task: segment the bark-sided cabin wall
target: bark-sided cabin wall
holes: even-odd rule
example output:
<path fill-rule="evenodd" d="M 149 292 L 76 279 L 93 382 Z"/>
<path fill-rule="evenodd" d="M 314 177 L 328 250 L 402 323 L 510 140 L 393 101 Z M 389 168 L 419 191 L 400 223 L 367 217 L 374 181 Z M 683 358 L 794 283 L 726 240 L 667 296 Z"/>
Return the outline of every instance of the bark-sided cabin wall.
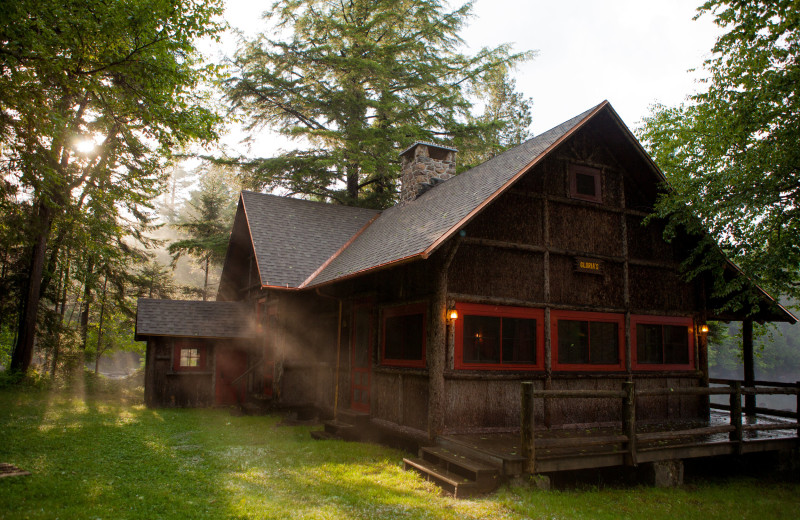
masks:
<path fill-rule="evenodd" d="M 174 362 L 174 346 L 173 339 L 168 337 L 149 337 L 147 343 L 145 378 L 145 404 L 149 407 L 205 407 L 213 404 L 213 363 L 202 370 L 183 372 L 173 370 Z M 213 344 L 208 343 L 206 359 L 212 360 L 214 352 Z"/>
<path fill-rule="evenodd" d="M 636 185 L 643 174 L 629 171 L 630 161 L 619 161 L 596 127 L 587 127 L 530 171 L 465 227 L 462 242 L 449 270 L 449 301 L 537 308 L 553 311 L 577 311 L 615 313 L 629 320 L 631 314 L 690 317 L 698 313 L 695 288 L 680 278 L 677 246 L 662 239 L 663 223 L 656 221 L 645 227 L 642 223 L 653 203 L 653 194 L 644 192 Z M 447 375 L 446 430 L 452 432 L 485 429 L 513 429 L 519 425 L 519 381 L 532 379 L 539 388 L 566 389 L 619 389 L 622 382 L 631 377 L 642 388 L 696 386 L 700 381 L 697 370 L 672 373 L 631 371 L 629 359 L 623 369 L 604 373 L 571 373 L 565 370 L 546 370 L 502 373 L 474 370 L 455 370 L 451 362 Z M 543 408 L 536 409 L 537 420 L 551 424 L 582 423 L 590 424 L 619 420 L 620 406 L 615 400 L 549 401 L 546 416 Z M 647 398 L 640 401 L 641 420 L 697 419 L 703 408 L 695 397 L 676 398 Z M 601 203 L 571 198 L 570 169 L 574 164 L 600 170 Z M 576 258 L 594 259 L 603 266 L 600 274 L 577 272 Z M 547 337 L 543 346 L 550 358 L 555 347 Z M 630 357 L 630 334 L 625 334 L 625 354 Z"/>

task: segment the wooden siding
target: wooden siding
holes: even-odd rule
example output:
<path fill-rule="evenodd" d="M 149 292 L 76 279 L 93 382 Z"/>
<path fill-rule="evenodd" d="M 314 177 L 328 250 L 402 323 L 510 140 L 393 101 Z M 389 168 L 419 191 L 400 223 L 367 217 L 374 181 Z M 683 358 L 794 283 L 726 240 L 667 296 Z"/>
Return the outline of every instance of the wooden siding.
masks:
<path fill-rule="evenodd" d="M 173 338 L 150 337 L 147 344 L 145 375 L 145 402 L 148 407 L 203 407 L 213 405 L 212 385 L 213 381 L 213 346 L 209 343 L 207 347 L 206 358 L 210 364 L 202 371 L 173 371 Z"/>

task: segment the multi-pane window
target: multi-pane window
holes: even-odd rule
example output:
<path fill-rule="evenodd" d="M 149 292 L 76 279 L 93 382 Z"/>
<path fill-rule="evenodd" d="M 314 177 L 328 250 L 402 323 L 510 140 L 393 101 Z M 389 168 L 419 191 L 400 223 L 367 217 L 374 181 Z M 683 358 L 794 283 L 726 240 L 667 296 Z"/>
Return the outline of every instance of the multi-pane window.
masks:
<path fill-rule="evenodd" d="M 553 343 L 555 352 L 554 369 L 569 370 L 621 369 L 623 364 L 623 343 L 624 317 L 620 315 L 593 313 L 567 312 L 552 312 L 552 321 Z"/>
<path fill-rule="evenodd" d="M 693 352 L 692 323 L 690 318 L 679 318 L 635 316 L 632 319 L 632 327 L 635 357 L 634 368 L 646 370 L 668 367 L 677 368 L 691 368 L 693 364 Z"/>
<path fill-rule="evenodd" d="M 200 358 L 199 349 L 195 348 L 182 348 L 180 351 L 180 367 L 191 367 L 195 368 L 199 366 Z"/>
<path fill-rule="evenodd" d="M 456 348 L 455 368 L 470 369 L 532 369 L 541 368 L 542 363 L 541 356 L 542 331 L 539 326 L 544 313 L 539 309 L 531 309 L 470 304 L 460 304 L 455 307 L 460 311 L 455 324 Z"/>
<path fill-rule="evenodd" d="M 173 364 L 173 370 L 178 371 L 193 371 L 202 370 L 206 368 L 206 346 L 204 342 L 200 340 L 180 339 L 174 339 Z"/>
<path fill-rule="evenodd" d="M 414 304 L 384 310 L 383 323 L 383 339 L 382 360 L 383 364 L 390 365 L 422 367 L 425 365 L 425 336 L 426 332 L 425 321 L 426 317 L 425 304 Z"/>

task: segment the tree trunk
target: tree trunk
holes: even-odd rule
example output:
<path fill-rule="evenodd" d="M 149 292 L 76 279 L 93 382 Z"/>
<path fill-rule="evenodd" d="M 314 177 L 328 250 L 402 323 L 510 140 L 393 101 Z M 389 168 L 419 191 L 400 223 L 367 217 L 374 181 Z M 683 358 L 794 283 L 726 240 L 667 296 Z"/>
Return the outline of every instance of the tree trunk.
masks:
<path fill-rule="evenodd" d="M 85 351 L 87 346 L 87 338 L 89 318 L 90 307 L 92 299 L 92 289 L 91 279 L 93 272 L 94 259 L 90 258 L 87 265 L 87 272 L 84 287 L 83 308 L 80 320 L 80 326 L 82 342 L 82 350 Z"/>
<path fill-rule="evenodd" d="M 209 273 L 210 255 L 207 255 L 205 261 L 205 275 L 203 291 L 203 301 L 207 301 L 207 297 L 208 279 Z"/>
<path fill-rule="evenodd" d="M 95 361 L 95 374 L 97 374 L 99 370 L 99 360 L 103 352 L 101 349 L 104 320 L 104 314 L 106 298 L 107 276 L 104 279 L 103 291 L 102 293 L 101 304 L 98 328 L 97 343 Z"/>
<path fill-rule="evenodd" d="M 10 365 L 11 371 L 26 372 L 31 364 L 34 346 L 38 309 L 40 298 L 40 290 L 47 246 L 52 220 L 52 209 L 39 201 L 37 213 L 37 236 L 32 250 L 30 267 L 25 285 L 18 326 L 17 339 Z"/>

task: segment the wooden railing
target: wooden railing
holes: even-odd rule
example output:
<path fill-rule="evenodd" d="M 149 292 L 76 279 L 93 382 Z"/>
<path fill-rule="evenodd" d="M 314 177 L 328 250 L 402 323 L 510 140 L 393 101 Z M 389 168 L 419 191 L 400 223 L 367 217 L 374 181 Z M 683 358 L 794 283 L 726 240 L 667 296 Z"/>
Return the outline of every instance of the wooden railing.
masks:
<path fill-rule="evenodd" d="M 621 390 L 537 390 L 532 382 L 522 382 L 521 387 L 521 451 L 526 460 L 527 472 L 535 472 L 536 448 L 562 448 L 599 446 L 613 444 L 622 444 L 625 451 L 625 464 L 637 465 L 637 444 L 676 441 L 690 437 L 727 433 L 731 442 L 736 444 L 738 453 L 742 451 L 742 446 L 747 440 L 744 432 L 778 430 L 795 430 L 795 436 L 800 437 L 800 383 L 794 384 L 759 381 L 752 387 L 743 387 L 741 381 L 713 379 L 711 383 L 728 385 L 724 387 L 654 388 L 636 390 L 634 382 L 623 382 Z M 533 402 L 537 399 L 621 399 L 621 434 L 599 435 L 588 437 L 571 438 L 535 439 L 536 428 Z M 730 424 L 677 430 L 652 431 L 637 433 L 636 404 L 638 397 L 671 396 L 711 396 L 714 395 L 729 395 L 729 404 L 723 408 L 730 411 Z M 796 395 L 796 411 L 782 411 L 756 407 L 754 412 L 792 419 L 796 422 L 748 424 L 742 420 L 743 412 L 742 397 L 749 395 Z"/>

